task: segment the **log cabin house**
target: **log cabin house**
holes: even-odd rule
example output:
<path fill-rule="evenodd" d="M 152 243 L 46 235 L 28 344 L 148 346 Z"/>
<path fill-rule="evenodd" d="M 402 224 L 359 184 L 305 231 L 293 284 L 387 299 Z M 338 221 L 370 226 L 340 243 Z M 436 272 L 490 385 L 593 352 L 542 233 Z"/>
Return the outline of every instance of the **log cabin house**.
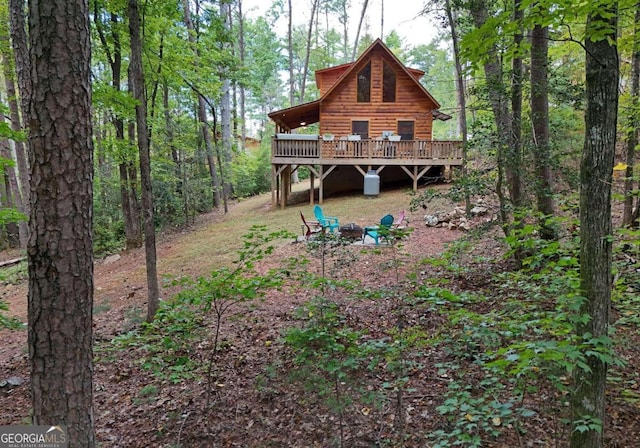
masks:
<path fill-rule="evenodd" d="M 286 207 L 292 171 L 301 166 L 308 166 L 311 176 L 310 203 L 314 203 L 315 179 L 319 184 L 319 203 L 323 202 L 324 195 L 334 192 L 361 189 L 365 178 L 373 174 L 382 184 L 412 180 L 414 192 L 418 188 L 419 180 L 426 176 L 450 174 L 451 168 L 462 164 L 462 147 L 460 141 L 433 141 L 432 136 L 432 124 L 434 119 L 445 120 L 452 118 L 439 111 L 439 104 L 419 81 L 425 72 L 405 67 L 381 40 L 377 38 L 356 61 L 316 71 L 316 83 L 320 92 L 320 99 L 267 114 L 276 125 L 276 133 L 272 139 L 272 206 Z M 291 133 L 295 129 L 319 122 L 319 135 Z"/>

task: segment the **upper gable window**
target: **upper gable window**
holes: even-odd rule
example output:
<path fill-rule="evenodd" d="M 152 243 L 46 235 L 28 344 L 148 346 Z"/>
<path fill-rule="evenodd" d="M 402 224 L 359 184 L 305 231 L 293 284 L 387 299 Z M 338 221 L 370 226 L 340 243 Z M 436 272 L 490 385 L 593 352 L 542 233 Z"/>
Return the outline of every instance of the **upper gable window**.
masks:
<path fill-rule="evenodd" d="M 370 62 L 357 74 L 357 102 L 371 102 L 371 64 Z"/>
<path fill-rule="evenodd" d="M 396 73 L 386 61 L 384 61 L 383 66 L 383 102 L 396 102 Z"/>

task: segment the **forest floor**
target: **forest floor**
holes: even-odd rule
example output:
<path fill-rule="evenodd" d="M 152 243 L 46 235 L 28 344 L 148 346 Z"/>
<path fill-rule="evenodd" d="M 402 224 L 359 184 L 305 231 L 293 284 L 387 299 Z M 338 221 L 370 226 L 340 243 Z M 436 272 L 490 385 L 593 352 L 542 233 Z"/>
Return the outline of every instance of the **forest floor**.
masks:
<path fill-rule="evenodd" d="M 281 286 L 265 288 L 263 296 L 237 303 L 216 322 L 216 304 L 231 304 L 226 298 L 213 299 L 213 308 L 197 316 L 182 314 L 149 331 L 140 330 L 146 308 L 145 251 L 134 250 L 96 261 L 94 309 L 95 358 L 94 399 L 96 435 L 99 447 L 446 447 L 436 442 L 435 433 L 460 431 L 457 440 L 471 439 L 456 446 L 508 447 L 565 447 L 567 398 L 541 374 L 519 383 L 531 388 L 529 393 L 517 394 L 512 384 L 504 384 L 478 367 L 478 341 L 471 332 L 485 327 L 484 341 L 499 333 L 490 318 L 512 291 L 496 291 L 494 275 L 514 269 L 505 258 L 498 227 L 487 225 L 488 217 L 476 219 L 472 233 L 424 226 L 423 210 L 408 215 L 412 231 L 399 246 L 312 246 L 291 237 L 276 242 L 274 251 L 256 262 L 257 276 L 274 279 L 268 269 L 278 269 Z M 213 212 L 200 216 L 191 227 L 161 234 L 156 245 L 162 278 L 203 278 L 215 283 L 210 273 L 232 263 L 250 222 L 267 223 L 268 231 L 287 230 L 300 234 L 299 212 L 311 213 L 308 203 L 272 212 L 268 195 L 231 205 L 228 214 Z M 617 328 L 622 334 L 618 354 L 627 364 L 612 370 L 607 398 L 606 446 L 610 448 L 640 448 L 640 339 L 637 325 Z M 0 382 L 12 379 L 0 389 L 0 425 L 28 424 L 30 407 L 27 331 L 0 329 Z M 384 192 L 374 201 L 359 197 L 331 198 L 324 203 L 325 213 L 362 225 L 375 223 L 385 213 L 409 208 L 410 197 L 404 191 Z M 9 315 L 27 322 L 27 281 L 2 284 L 0 299 L 9 304 Z M 458 336 L 468 335 L 463 345 L 448 345 L 445 323 L 455 315 L 462 321 L 472 315 L 460 314 L 463 308 L 481 318 L 467 322 Z M 166 303 L 186 288 L 167 281 L 161 293 Z M 446 288 L 461 298 L 474 294 L 488 297 L 483 301 L 454 299 L 442 292 Z M 205 294 L 202 289 L 184 294 L 196 307 Z M 364 347 L 382 347 L 382 355 L 364 353 Z M 15 252 L 0 253 L 0 261 L 17 257 Z M 318 281 L 322 272 L 336 283 Z M 457 407 L 453 414 L 442 411 L 448 405 Z M 309 330 L 291 334 L 291 327 Z M 483 442 L 474 445 L 473 436 L 478 435 Z M 470 245 L 463 243 L 473 233 Z"/>

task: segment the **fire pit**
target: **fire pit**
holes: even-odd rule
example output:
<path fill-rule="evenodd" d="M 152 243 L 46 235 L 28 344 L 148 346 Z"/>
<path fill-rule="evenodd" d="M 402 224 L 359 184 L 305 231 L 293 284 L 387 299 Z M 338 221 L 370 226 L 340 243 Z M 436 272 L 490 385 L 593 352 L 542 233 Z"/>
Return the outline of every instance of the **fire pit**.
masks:
<path fill-rule="evenodd" d="M 353 241 L 358 240 L 362 238 L 363 229 L 358 225 L 354 223 L 348 223 L 350 224 L 341 225 L 339 229 L 341 237 Z"/>

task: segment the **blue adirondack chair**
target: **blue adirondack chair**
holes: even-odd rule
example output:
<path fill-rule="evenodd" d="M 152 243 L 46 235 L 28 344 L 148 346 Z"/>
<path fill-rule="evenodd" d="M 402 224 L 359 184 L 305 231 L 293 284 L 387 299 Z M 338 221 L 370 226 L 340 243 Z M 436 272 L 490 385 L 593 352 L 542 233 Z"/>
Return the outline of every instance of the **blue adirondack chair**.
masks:
<path fill-rule="evenodd" d="M 324 214 L 321 205 L 314 205 L 314 215 L 322 227 L 326 229 L 328 228 L 332 233 L 338 231 L 339 227 L 338 217 L 326 216 Z"/>
<path fill-rule="evenodd" d="M 384 239 L 388 242 L 390 241 L 390 237 L 391 227 L 394 222 L 394 218 L 391 214 L 387 214 L 380 220 L 380 224 L 375 226 L 367 226 L 363 229 L 363 233 L 362 240 L 363 244 L 367 235 L 374 239 L 376 245 L 380 245 L 379 244 L 380 237 Z"/>

